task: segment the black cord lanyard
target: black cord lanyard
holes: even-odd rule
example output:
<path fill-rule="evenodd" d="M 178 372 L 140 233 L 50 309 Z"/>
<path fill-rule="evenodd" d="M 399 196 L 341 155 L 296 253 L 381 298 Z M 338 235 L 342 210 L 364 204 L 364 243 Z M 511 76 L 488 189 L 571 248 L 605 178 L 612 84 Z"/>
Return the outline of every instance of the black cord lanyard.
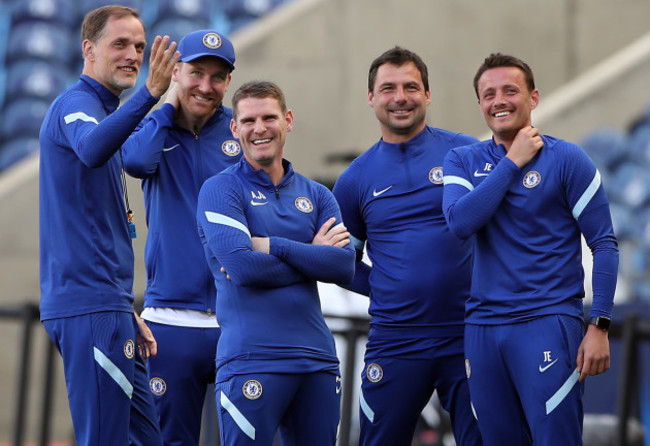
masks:
<path fill-rule="evenodd" d="M 133 239 L 137 237 L 135 224 L 133 221 L 133 213 L 130 207 L 128 196 L 127 182 L 126 175 L 124 168 L 123 155 L 120 147 L 119 151 L 120 155 L 121 167 L 121 177 L 123 189 L 124 199 L 126 210 L 128 224 L 131 237 Z"/>

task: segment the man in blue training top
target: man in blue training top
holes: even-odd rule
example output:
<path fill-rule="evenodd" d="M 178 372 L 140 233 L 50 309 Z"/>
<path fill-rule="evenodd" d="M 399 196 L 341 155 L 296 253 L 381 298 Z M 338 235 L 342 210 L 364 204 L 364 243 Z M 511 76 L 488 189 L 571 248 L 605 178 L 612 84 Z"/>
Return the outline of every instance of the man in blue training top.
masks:
<path fill-rule="evenodd" d="M 197 231 L 196 210 L 199 190 L 205 180 L 241 159 L 241 148 L 229 129 L 233 111 L 221 104 L 234 70 L 235 54 L 232 43 L 224 36 L 212 30 L 199 30 L 188 34 L 180 40 L 178 48 L 181 55 L 173 71 L 172 79 L 176 82 L 167 94 L 164 105 L 147 116 L 123 146 L 125 170 L 131 175 L 142 179 L 148 228 L 145 256 L 147 279 L 142 317 L 151 329 L 158 343 L 158 354 L 147 362 L 150 387 L 158 411 L 165 444 L 173 445 L 198 446 L 203 408 L 207 387 L 215 378 L 215 353 L 220 332 L 215 314 L 216 290 L 213 277 L 205 258 L 202 244 Z"/>
<path fill-rule="evenodd" d="M 443 176 L 442 165 L 445 156 L 451 148 L 476 142 L 476 138 L 426 125 L 426 109 L 431 99 L 426 65 L 417 54 L 396 46 L 375 59 L 370 66 L 368 81 L 368 100 L 380 124 L 382 139 L 355 160 L 339 178 L 333 190 L 357 252 L 355 280 L 347 288 L 370 297 L 370 330 L 366 349 L 360 401 L 361 445 L 410 445 L 419 416 L 436 389 L 443 408 L 450 413 L 453 432 L 457 443 L 464 446 L 481 445 L 480 436 L 471 408 L 464 368 L 463 333 L 464 302 L 469 296 L 473 242 L 460 240 L 450 232 L 442 213 Z M 372 267 L 362 261 L 365 243 Z"/>
<path fill-rule="evenodd" d="M 493 133 L 492 139 L 455 149 L 447 156 L 444 166 L 444 211 L 451 230 L 463 239 L 475 235 L 476 246 L 471 296 L 466 305 L 466 343 L 467 369 L 472 399 L 485 445 L 582 445 L 582 382 L 587 376 L 605 372 L 610 366 L 608 331 L 617 276 L 618 254 L 608 203 L 599 172 L 583 150 L 574 144 L 544 135 L 531 125 L 531 112 L 538 104 L 539 96 L 530 67 L 518 58 L 497 53 L 486 58 L 474 77 L 474 87 L 484 119 Z M 593 254 L 593 304 L 590 323 L 584 335 L 583 321 L 584 275 L 581 252 L 582 234 Z"/>
<path fill-rule="evenodd" d="M 145 85 L 118 109 L 121 91 L 134 86 L 143 59 L 146 43 L 144 26 L 137 11 L 121 6 L 113 5 L 96 9 L 86 14 L 81 31 L 84 66 L 80 81 L 61 94 L 52 104 L 42 124 L 40 135 L 40 273 L 41 291 L 40 312 L 44 327 L 62 355 L 70 407 L 77 445 L 157 445 L 162 443 L 142 356 L 156 355 L 156 342 L 145 324 L 134 315 L 132 291 L 134 260 L 121 180 L 122 169 L 119 150 L 122 144 L 169 87 L 172 69 L 178 57 L 175 42 L 169 43 L 169 37 L 156 37 L 151 51 L 149 75 Z"/>
<path fill-rule="evenodd" d="M 199 229 L 208 262 L 216 278 L 218 291 L 217 312 L 222 333 L 218 343 L 216 391 L 222 445 L 270 446 L 279 426 L 283 446 L 331 446 L 335 445 L 340 413 L 340 375 L 333 337 L 326 324 L 321 310 L 317 282 L 349 282 L 354 275 L 354 253 L 335 199 L 327 188 L 294 172 L 291 164 L 282 157 L 286 135 L 292 128 L 293 116 L 279 87 L 267 80 L 244 83 L 234 94 L 231 130 L 240 141 L 245 154 L 240 162 L 206 181 L 200 191 L 197 214 Z"/>

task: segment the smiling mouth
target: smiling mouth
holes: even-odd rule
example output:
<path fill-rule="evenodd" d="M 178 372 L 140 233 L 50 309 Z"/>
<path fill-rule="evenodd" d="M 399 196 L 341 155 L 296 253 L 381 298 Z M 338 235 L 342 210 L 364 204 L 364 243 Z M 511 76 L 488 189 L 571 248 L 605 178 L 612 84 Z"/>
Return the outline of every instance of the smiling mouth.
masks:
<path fill-rule="evenodd" d="M 271 141 L 271 138 L 267 138 L 265 139 L 257 139 L 252 141 L 252 142 L 254 145 L 258 145 L 268 143 Z"/>
<path fill-rule="evenodd" d="M 511 114 L 509 111 L 501 111 L 503 112 L 498 112 L 493 115 L 494 117 L 498 118 L 507 116 Z"/>

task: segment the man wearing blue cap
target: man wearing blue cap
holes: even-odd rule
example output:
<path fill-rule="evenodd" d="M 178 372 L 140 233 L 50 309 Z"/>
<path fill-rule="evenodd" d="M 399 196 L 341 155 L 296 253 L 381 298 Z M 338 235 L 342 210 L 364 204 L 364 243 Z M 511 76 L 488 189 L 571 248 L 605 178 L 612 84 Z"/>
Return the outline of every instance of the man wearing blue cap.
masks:
<path fill-rule="evenodd" d="M 232 110 L 221 104 L 234 69 L 235 54 L 232 43 L 223 35 L 211 30 L 200 30 L 185 35 L 177 45 L 181 55 L 173 71 L 174 84 L 168 92 L 164 105 L 145 118 L 123 146 L 124 164 L 127 173 L 142 180 L 148 229 L 145 256 L 147 280 L 142 317 L 150 327 L 158 343 L 158 356 L 148 361 L 149 383 L 160 418 L 160 423 L 166 445 L 199 445 L 202 410 L 207 387 L 215 379 L 215 353 L 220 331 L 215 313 L 216 289 L 197 231 L 196 212 L 199 190 L 205 180 L 241 159 L 241 147 L 230 131 Z"/>

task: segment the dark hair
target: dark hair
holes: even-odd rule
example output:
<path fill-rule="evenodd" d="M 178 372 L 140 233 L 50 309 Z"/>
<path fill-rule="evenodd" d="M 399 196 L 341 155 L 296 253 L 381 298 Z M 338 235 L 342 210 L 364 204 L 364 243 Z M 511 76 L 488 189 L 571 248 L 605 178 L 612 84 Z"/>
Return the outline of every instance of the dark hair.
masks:
<path fill-rule="evenodd" d="M 410 62 L 414 63 L 416 67 L 420 72 L 425 91 L 429 91 L 428 72 L 427 66 L 419 56 L 413 52 L 398 46 L 395 47 L 385 52 L 374 60 L 371 64 L 368 76 L 368 91 L 373 91 L 377 73 L 379 67 L 385 64 L 391 64 L 399 67 Z"/>
<path fill-rule="evenodd" d="M 284 115 L 287 111 L 287 107 L 285 97 L 282 91 L 278 85 L 270 81 L 262 81 L 256 80 L 247 82 L 240 86 L 235 92 L 232 98 L 232 102 L 233 118 L 236 119 L 238 111 L 237 108 L 238 104 L 242 99 L 249 98 L 272 98 L 277 100 Z"/>
<path fill-rule="evenodd" d="M 520 59 L 516 57 L 499 53 L 491 53 L 484 61 L 477 71 L 474 77 L 473 84 L 476 95 L 479 96 L 478 89 L 478 85 L 480 78 L 484 72 L 490 69 L 502 67 L 514 67 L 519 69 L 523 72 L 528 89 L 532 92 L 535 88 L 535 83 L 533 73 L 530 67 Z"/>
<path fill-rule="evenodd" d="M 138 19 L 142 23 L 143 29 L 145 25 L 138 11 L 132 8 L 120 5 L 108 5 L 93 10 L 87 13 L 84 18 L 81 29 L 81 41 L 89 40 L 93 42 L 97 42 L 102 37 L 106 24 L 110 18 L 114 17 L 119 19 L 120 18 L 128 16 L 132 16 Z"/>

